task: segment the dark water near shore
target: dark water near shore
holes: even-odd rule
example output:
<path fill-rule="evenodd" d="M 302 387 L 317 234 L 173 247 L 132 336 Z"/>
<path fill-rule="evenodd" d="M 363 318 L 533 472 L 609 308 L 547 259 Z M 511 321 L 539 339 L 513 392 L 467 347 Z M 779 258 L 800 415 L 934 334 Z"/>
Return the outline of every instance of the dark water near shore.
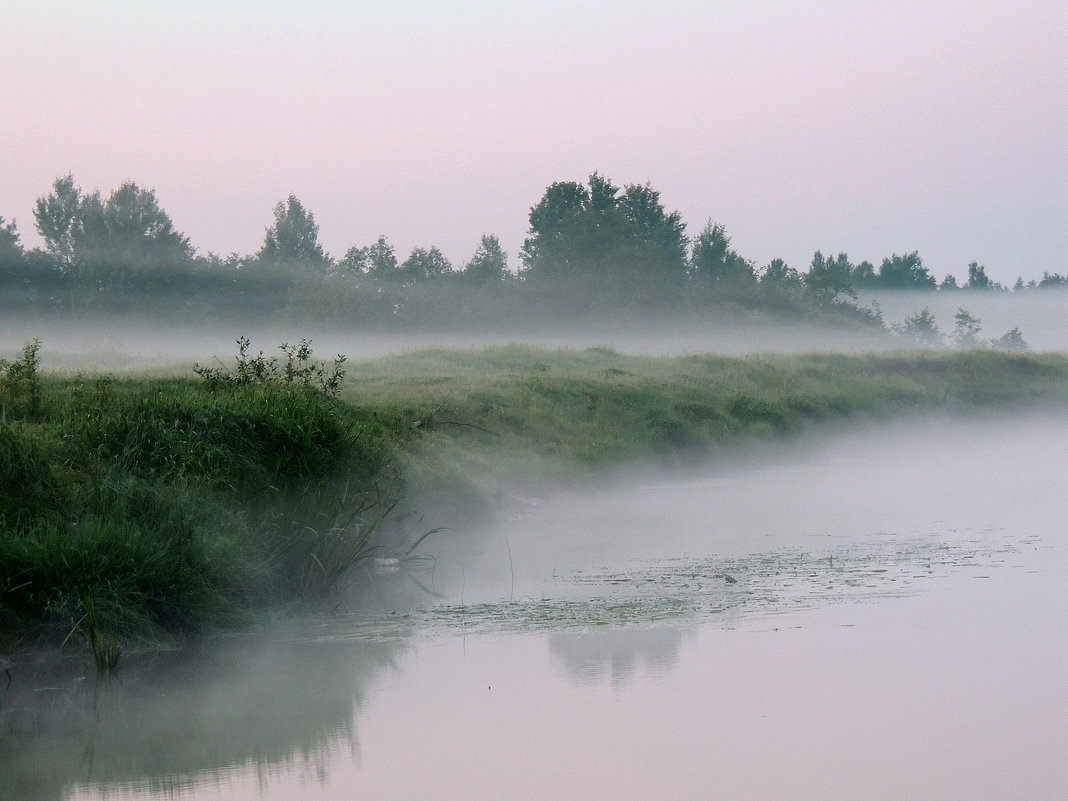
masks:
<path fill-rule="evenodd" d="M 459 532 L 438 541 L 436 566 L 420 578 L 438 597 L 420 596 L 403 576 L 381 576 L 377 609 L 286 622 L 271 630 L 201 642 L 182 651 L 128 657 L 118 678 L 100 682 L 76 667 L 15 664 L 10 688 L 0 679 L 0 799 L 385 799 L 703 798 L 757 799 L 1062 799 L 1068 789 L 1068 423 L 1048 420 L 916 422 L 791 449 L 790 453 L 680 476 L 645 476 L 618 487 L 527 498 L 488 532 Z"/>

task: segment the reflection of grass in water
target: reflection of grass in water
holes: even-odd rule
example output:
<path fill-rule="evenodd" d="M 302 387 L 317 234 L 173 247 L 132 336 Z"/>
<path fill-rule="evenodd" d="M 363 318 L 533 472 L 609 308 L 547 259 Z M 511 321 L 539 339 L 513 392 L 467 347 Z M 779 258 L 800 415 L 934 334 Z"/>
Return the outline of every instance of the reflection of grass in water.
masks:
<path fill-rule="evenodd" d="M 73 784 L 104 783 L 111 788 L 121 785 L 171 796 L 178 790 L 218 780 L 221 772 L 241 768 L 265 777 L 338 749 L 357 749 L 358 715 L 367 691 L 381 671 L 392 670 L 394 655 L 405 646 L 399 642 L 324 643 L 310 649 L 303 643 L 279 641 L 276 635 L 207 641 L 183 651 L 124 655 L 122 670 L 112 679 L 83 678 L 69 665 L 14 665 L 12 686 L 6 691 L 0 686 L 0 798 L 32 801 L 64 797 Z"/>

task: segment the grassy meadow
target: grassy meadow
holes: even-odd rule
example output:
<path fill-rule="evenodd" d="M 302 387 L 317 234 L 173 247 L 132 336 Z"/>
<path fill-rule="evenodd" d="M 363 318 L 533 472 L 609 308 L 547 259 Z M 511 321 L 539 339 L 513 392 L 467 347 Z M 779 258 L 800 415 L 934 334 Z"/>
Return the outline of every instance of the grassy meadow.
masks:
<path fill-rule="evenodd" d="M 931 411 L 959 412 L 1063 404 L 1068 398 L 1068 359 L 1061 355 L 1016 355 L 987 351 L 917 351 L 883 355 L 634 357 L 605 348 L 555 352 L 517 345 L 476 350 L 427 350 L 347 365 L 344 383 L 304 352 L 286 351 L 281 359 L 241 356 L 235 368 L 160 377 L 40 374 L 36 344 L 0 370 L 0 650 L 67 640 L 90 644 L 101 668 L 114 664 L 123 645 L 241 624 L 267 609 L 331 599 L 355 568 L 374 554 L 403 558 L 419 534 L 422 514 L 433 510 L 435 521 L 491 508 L 488 477 L 579 479 L 644 459 L 669 464 L 696 461 L 755 438 L 774 440 L 814 426 Z"/>

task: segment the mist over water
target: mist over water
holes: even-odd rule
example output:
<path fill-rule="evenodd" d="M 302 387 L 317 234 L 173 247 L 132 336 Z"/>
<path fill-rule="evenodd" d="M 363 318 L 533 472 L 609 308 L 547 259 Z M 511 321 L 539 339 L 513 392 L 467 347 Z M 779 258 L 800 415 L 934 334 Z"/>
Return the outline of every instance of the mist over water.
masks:
<path fill-rule="evenodd" d="M 207 642 L 193 653 L 133 658 L 113 684 L 20 666 L 0 701 L 0 797 L 25 798 L 391 798 L 854 798 L 1057 799 L 1068 791 L 1062 756 L 1068 736 L 1068 613 L 1063 602 L 1068 556 L 1063 523 L 1068 505 L 1068 417 L 1048 413 L 1020 419 L 927 419 L 800 442 L 782 452 L 720 462 L 688 473 L 645 472 L 599 488 L 540 491 L 506 507 L 495 524 L 433 539 L 437 563 L 425 580 L 438 595 L 417 594 L 403 575 L 379 576 L 379 602 L 374 609 L 298 621 L 275 630 Z"/>

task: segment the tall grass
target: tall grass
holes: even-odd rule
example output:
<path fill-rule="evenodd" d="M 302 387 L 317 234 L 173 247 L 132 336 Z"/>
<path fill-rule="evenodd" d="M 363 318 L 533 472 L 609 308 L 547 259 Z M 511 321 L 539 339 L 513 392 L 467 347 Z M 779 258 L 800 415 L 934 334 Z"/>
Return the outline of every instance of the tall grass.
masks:
<path fill-rule="evenodd" d="M 157 632 L 182 632 L 233 624 L 263 604 L 292 598 L 314 600 L 332 592 L 349 567 L 369 555 L 376 529 L 399 487 L 390 470 L 395 449 L 407 436 L 408 427 L 400 418 L 366 413 L 298 380 L 216 386 L 190 379 L 136 380 L 34 377 L 32 392 L 39 402 L 35 408 L 11 402 L 0 433 L 0 640 L 86 628 L 93 644 L 105 637 L 140 639 Z"/>

